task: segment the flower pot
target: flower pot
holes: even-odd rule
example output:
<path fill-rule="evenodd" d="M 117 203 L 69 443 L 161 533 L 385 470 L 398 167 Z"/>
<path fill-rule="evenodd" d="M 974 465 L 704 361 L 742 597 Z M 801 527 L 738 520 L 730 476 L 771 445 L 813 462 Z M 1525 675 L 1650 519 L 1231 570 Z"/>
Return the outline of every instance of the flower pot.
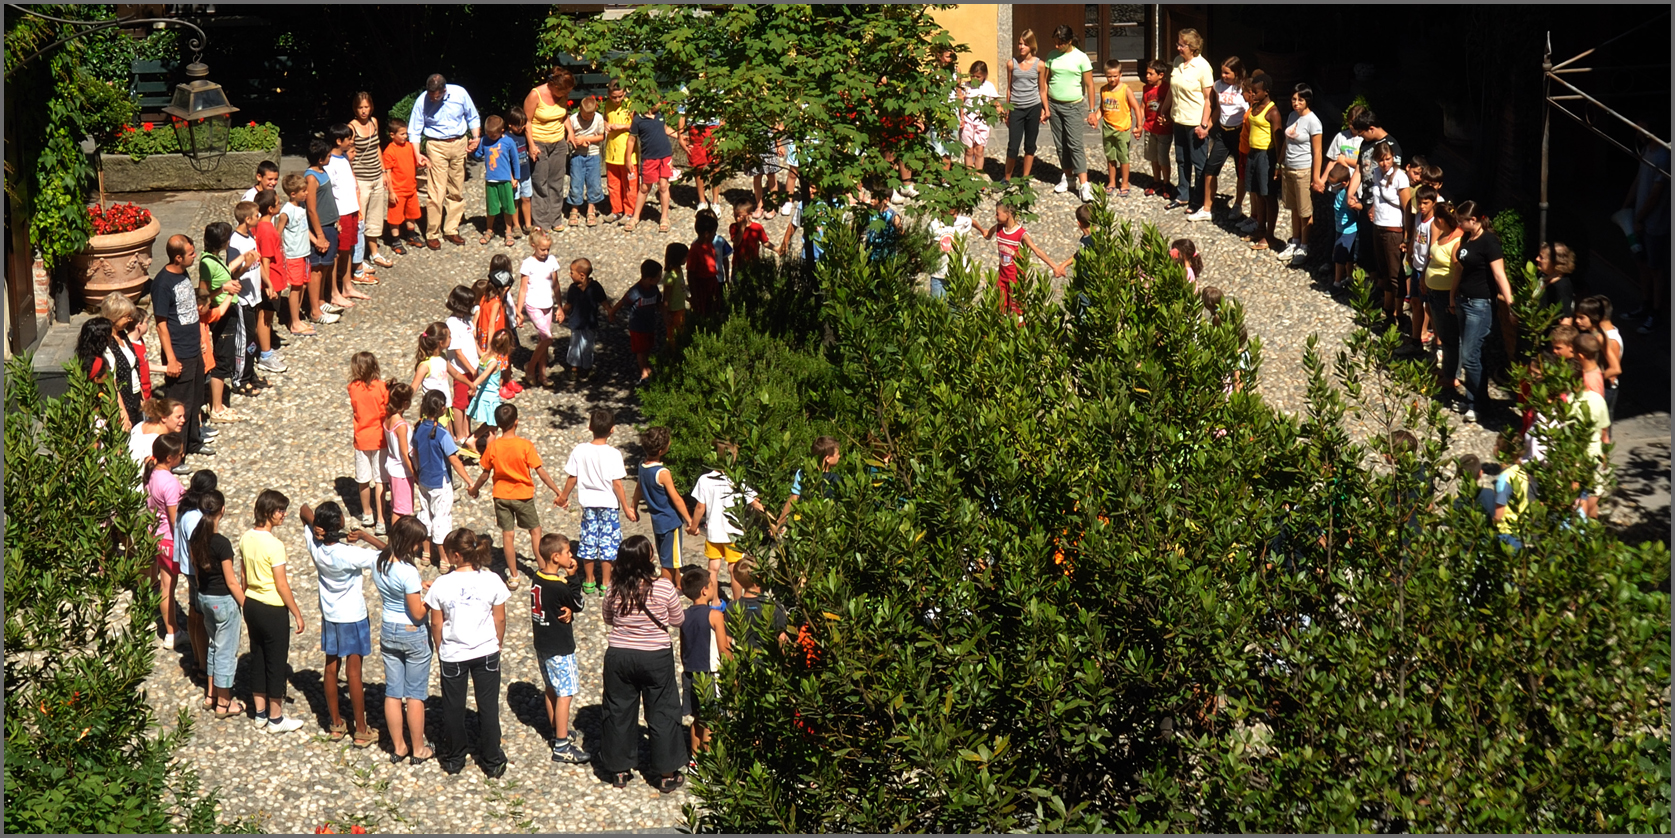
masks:
<path fill-rule="evenodd" d="M 136 300 L 149 281 L 153 245 L 161 230 L 160 223 L 154 215 L 149 224 L 135 231 L 91 237 L 86 248 L 71 259 L 71 286 L 80 295 L 88 312 L 96 312 L 107 295 L 118 292 Z"/>

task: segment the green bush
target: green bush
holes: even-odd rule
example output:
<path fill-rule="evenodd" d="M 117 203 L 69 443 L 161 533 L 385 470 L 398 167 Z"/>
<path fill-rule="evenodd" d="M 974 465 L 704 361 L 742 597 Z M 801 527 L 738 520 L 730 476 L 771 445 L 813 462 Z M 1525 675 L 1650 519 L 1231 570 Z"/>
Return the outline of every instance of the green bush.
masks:
<path fill-rule="evenodd" d="M 1510 270 L 1523 264 L 1531 252 L 1527 249 L 1525 224 L 1520 214 L 1515 209 L 1505 209 L 1493 216 L 1492 223 L 1496 234 L 1501 242 L 1506 266 Z"/>
<path fill-rule="evenodd" d="M 194 771 L 173 761 L 174 752 L 191 734 L 191 718 L 182 710 L 175 731 L 158 737 L 156 720 L 142 688 L 155 662 L 154 624 L 161 597 L 145 577 L 157 549 L 143 495 L 135 491 L 140 471 L 127 455 L 128 435 L 122 431 L 115 396 L 88 381 L 74 361 L 68 371 L 70 393 L 58 400 L 40 397 L 26 355 L 7 363 L 5 406 L 5 830 L 10 833 L 127 832 L 203 832 L 216 830 L 215 793 L 200 793 Z"/>
<path fill-rule="evenodd" d="M 1398 336 L 1359 330 L 1332 365 L 1309 347 L 1309 410 L 1299 421 L 1277 411 L 1249 391 L 1260 372 L 1260 342 L 1240 347 L 1241 308 L 1233 301 L 1209 320 L 1154 228 L 1138 233 L 1099 209 L 1092 248 L 1078 255 L 1076 281 L 1091 305 L 1074 323 L 1027 259 L 1019 289 L 1024 325 L 1000 313 L 991 275 L 953 261 L 949 302 L 920 295 L 898 261 L 866 262 L 852 226 L 831 228 L 815 294 L 800 295 L 823 339 L 777 346 L 745 310 L 691 344 L 688 364 L 645 401 L 648 420 L 742 442 L 736 477 L 758 488 L 769 510 L 784 502 L 790 469 L 809 464 L 797 438 L 827 427 L 868 449 L 846 449 L 832 499 L 807 495 L 779 542 L 754 527 L 743 538 L 806 641 L 724 662 L 714 747 L 700 755 L 689 826 L 700 831 L 1668 831 L 1668 553 L 1658 544 L 1629 549 L 1572 514 L 1566 491 L 1545 488 L 1518 523 L 1525 549 L 1505 551 L 1458 474 L 1441 410 L 1410 391 L 1424 371 L 1394 360 Z M 1580 428 L 1564 422 L 1558 372 L 1531 384 L 1551 454 L 1531 470 L 1540 488 L 1592 481 Z M 1410 429 L 1421 441 L 1414 453 L 1354 443 L 1345 428 L 1350 414 L 1377 427 Z M 735 383 L 794 354 L 814 375 L 779 373 L 756 391 Z M 728 294 L 775 294 L 742 286 Z"/>
<path fill-rule="evenodd" d="M 117 135 L 107 151 L 114 154 L 127 154 L 136 162 L 148 156 L 180 153 L 179 141 L 172 126 L 167 123 L 143 123 L 139 128 L 129 126 Z M 254 151 L 273 151 L 279 147 L 279 128 L 272 123 L 258 123 L 251 121 L 244 125 L 231 127 L 228 139 L 228 152 Z"/>

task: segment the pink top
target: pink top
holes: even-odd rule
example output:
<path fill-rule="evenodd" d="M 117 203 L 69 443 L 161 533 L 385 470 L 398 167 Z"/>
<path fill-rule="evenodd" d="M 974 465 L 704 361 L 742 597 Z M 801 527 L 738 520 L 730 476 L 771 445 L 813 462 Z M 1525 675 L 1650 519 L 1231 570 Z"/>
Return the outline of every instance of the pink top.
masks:
<path fill-rule="evenodd" d="M 153 511 L 158 521 L 153 530 L 159 540 L 173 542 L 174 535 L 167 511 L 168 507 L 178 505 L 184 493 L 183 489 L 179 481 L 169 469 L 160 466 L 153 469 L 147 484 L 147 508 Z"/>
<path fill-rule="evenodd" d="M 999 256 L 998 282 L 1009 284 L 1017 280 L 1016 256 L 1022 244 L 1026 229 L 1020 225 L 1010 232 L 1004 229 L 996 229 L 995 234 Z"/>
<path fill-rule="evenodd" d="M 1605 393 L 1603 374 L 1603 370 L 1597 367 L 1594 370 L 1582 370 L 1582 379 L 1586 390 L 1590 390 L 1603 397 Z"/>
<path fill-rule="evenodd" d="M 659 577 L 653 583 L 645 601 L 645 611 L 635 609 L 626 614 L 615 614 L 616 602 L 614 598 L 617 588 L 613 586 L 612 593 L 601 606 L 605 623 L 611 627 L 608 637 L 608 647 L 651 651 L 667 650 L 672 646 L 667 626 L 679 626 L 684 617 L 679 594 L 673 584 Z M 662 622 L 664 627 L 659 627 L 646 612 Z"/>

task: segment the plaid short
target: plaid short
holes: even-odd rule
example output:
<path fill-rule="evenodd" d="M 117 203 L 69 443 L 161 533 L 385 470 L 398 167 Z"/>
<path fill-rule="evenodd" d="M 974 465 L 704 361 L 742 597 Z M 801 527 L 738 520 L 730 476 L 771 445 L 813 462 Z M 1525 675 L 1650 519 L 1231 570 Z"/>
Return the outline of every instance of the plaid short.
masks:
<path fill-rule="evenodd" d="M 558 697 L 573 696 L 578 693 L 578 669 L 575 654 L 557 655 L 539 658 L 541 668 L 545 683 Z"/>
<path fill-rule="evenodd" d="M 597 560 L 615 562 L 622 540 L 620 521 L 617 509 L 605 507 L 586 507 L 583 511 L 581 526 L 580 543 L 577 560 L 583 562 Z"/>

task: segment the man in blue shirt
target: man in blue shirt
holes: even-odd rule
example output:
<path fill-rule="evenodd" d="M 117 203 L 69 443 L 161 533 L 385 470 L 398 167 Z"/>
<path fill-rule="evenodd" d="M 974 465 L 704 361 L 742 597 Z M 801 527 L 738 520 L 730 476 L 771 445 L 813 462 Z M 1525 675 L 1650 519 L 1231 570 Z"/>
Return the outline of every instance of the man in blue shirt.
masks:
<path fill-rule="evenodd" d="M 426 94 L 415 101 L 408 122 L 409 134 L 419 142 L 419 166 L 430 169 L 427 181 L 426 231 L 428 248 L 438 250 L 443 237 L 455 245 L 462 245 L 466 242 L 459 234 L 459 226 L 464 214 L 463 189 L 466 157 L 477 149 L 481 133 L 481 119 L 470 96 L 461 86 L 448 84 L 442 74 L 433 74 L 425 81 Z"/>

